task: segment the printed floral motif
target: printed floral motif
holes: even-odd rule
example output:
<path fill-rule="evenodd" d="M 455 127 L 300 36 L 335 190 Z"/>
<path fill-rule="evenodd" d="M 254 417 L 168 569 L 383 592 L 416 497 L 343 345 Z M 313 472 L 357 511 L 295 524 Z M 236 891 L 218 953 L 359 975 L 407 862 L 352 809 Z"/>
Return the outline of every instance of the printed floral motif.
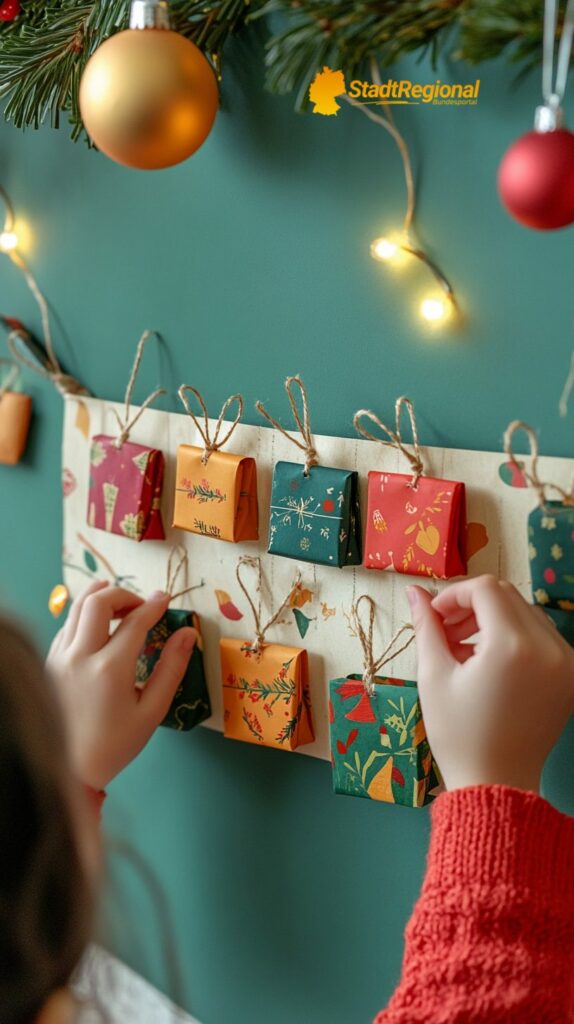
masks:
<path fill-rule="evenodd" d="M 203 460 L 203 450 L 195 446 L 179 445 L 177 456 L 174 526 L 204 536 L 234 542 L 258 539 L 258 515 L 256 465 L 254 459 L 219 451 L 212 452 L 206 464 Z"/>
<path fill-rule="evenodd" d="M 87 519 L 90 526 L 126 537 L 136 541 L 165 539 L 161 515 L 161 501 L 164 471 L 164 459 L 162 451 L 126 441 L 118 448 L 113 437 L 98 435 L 92 439 L 90 450 L 90 470 Z"/>
<path fill-rule="evenodd" d="M 77 489 L 77 482 L 76 478 L 71 470 L 65 467 L 62 469 L 62 486 L 63 496 L 67 497 Z"/>
<path fill-rule="evenodd" d="M 372 569 L 390 569 L 402 573 L 444 579 L 467 573 L 467 532 L 464 484 L 422 476 L 413 488 L 412 476 L 404 474 L 370 472 L 368 479 L 368 510 L 364 565 Z M 489 540 L 485 532 L 482 546 Z"/>
<path fill-rule="evenodd" d="M 574 609 L 574 508 L 559 501 L 547 501 L 544 508 L 536 507 L 530 513 L 528 519 L 528 539 L 532 592 L 535 603 L 543 606 L 569 644 L 574 642 L 574 623 L 570 618 Z"/>
<path fill-rule="evenodd" d="M 146 685 L 169 637 L 178 629 L 185 626 L 193 626 L 198 634 L 198 640 L 195 645 L 185 673 L 162 725 L 181 731 L 188 731 L 210 716 L 211 710 L 204 669 L 202 651 L 203 647 L 200 618 L 196 613 L 183 610 L 169 609 L 156 625 L 149 631 L 144 648 L 139 657 L 136 668 L 136 682 L 140 685 Z"/>
<path fill-rule="evenodd" d="M 425 731 L 416 685 L 411 681 L 382 678 L 377 680 L 374 696 L 370 697 L 360 676 L 352 676 L 330 682 L 329 718 L 330 722 L 334 786 L 336 792 L 365 798 L 417 807 L 427 803 L 433 798 L 439 782 L 438 771 L 433 761 Z"/>
<path fill-rule="evenodd" d="M 306 477 L 302 464 L 279 461 L 274 468 L 270 514 L 269 549 L 271 553 L 318 563 L 337 566 L 361 564 L 361 532 L 357 474 L 349 471 L 315 466 Z"/>
<path fill-rule="evenodd" d="M 226 737 L 291 750 L 314 739 L 311 708 L 309 697 L 307 652 L 301 649 L 271 644 L 265 645 L 257 653 L 250 644 L 240 640 L 222 639 L 220 643 L 224 714 L 224 733 Z"/>

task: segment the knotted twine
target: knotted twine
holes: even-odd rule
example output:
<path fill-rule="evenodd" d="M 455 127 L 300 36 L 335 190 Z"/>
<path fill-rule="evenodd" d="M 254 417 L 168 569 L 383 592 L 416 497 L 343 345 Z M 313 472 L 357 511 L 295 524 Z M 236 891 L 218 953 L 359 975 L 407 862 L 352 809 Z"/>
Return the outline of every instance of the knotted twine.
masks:
<path fill-rule="evenodd" d="M 394 447 L 404 455 L 408 461 L 413 473 L 409 486 L 416 490 L 420 476 L 424 474 L 424 464 L 422 458 L 413 403 L 407 396 L 401 396 L 395 402 L 395 430 L 390 429 L 372 410 L 362 409 L 357 411 L 353 419 L 354 426 L 358 433 L 367 439 L 388 447 Z M 403 443 L 401 431 L 401 418 L 403 407 L 408 412 L 413 440 L 412 450 Z M 390 440 L 385 440 L 373 434 L 360 422 L 362 417 L 366 417 L 380 429 Z"/>
<path fill-rule="evenodd" d="M 515 420 L 510 423 L 504 434 L 504 451 L 514 468 L 523 475 L 529 484 L 537 492 L 539 506 L 544 508 L 546 504 L 546 490 L 550 489 L 558 493 L 565 505 L 574 505 L 574 485 L 567 491 L 557 484 L 550 482 L 543 482 L 538 475 L 538 465 L 539 451 L 537 435 L 533 429 L 523 421 Z M 512 449 L 512 439 L 515 433 L 520 430 L 524 431 L 527 436 L 529 442 L 531 461 L 530 472 L 519 463 Z"/>
<path fill-rule="evenodd" d="M 10 369 L 6 377 L 0 387 L 0 401 L 6 393 L 12 389 L 12 387 L 20 375 L 20 371 L 17 363 L 11 360 L 4 358 L 0 358 L 0 364 L 6 365 L 10 367 Z"/>
<path fill-rule="evenodd" d="M 256 410 L 269 421 L 273 427 L 305 453 L 305 464 L 304 473 L 307 477 L 312 466 L 318 465 L 319 459 L 315 448 L 310 426 L 310 422 L 307 393 L 304 385 L 299 375 L 286 378 L 285 387 L 295 422 L 298 430 L 301 435 L 302 440 L 286 431 L 267 411 L 260 401 L 255 402 Z M 293 385 L 298 385 L 301 394 L 302 404 L 302 417 L 299 411 L 293 393 Z"/>
<path fill-rule="evenodd" d="M 226 444 L 241 419 L 243 412 L 243 397 L 239 394 L 234 394 L 225 401 L 220 412 L 213 435 L 210 434 L 208 411 L 204 400 L 200 392 L 190 385 L 183 384 L 178 390 L 178 395 L 188 414 L 194 423 L 203 441 L 204 449 L 201 460 L 203 465 L 207 463 L 212 453 L 217 451 Z M 237 412 L 235 417 L 224 437 L 220 439 L 219 435 L 227 412 L 235 401 L 237 405 Z M 189 391 L 195 396 L 201 408 L 204 421 L 202 425 L 192 410 L 186 394 Z"/>
<path fill-rule="evenodd" d="M 183 572 L 183 580 L 187 582 L 189 566 L 188 555 L 186 550 L 179 544 L 171 548 L 167 564 L 166 573 L 166 583 L 165 592 L 170 597 L 170 602 L 189 593 L 194 590 L 203 586 L 203 581 L 199 584 L 192 586 L 188 586 L 174 593 L 178 578 Z M 178 553 L 180 554 L 179 562 L 175 563 L 175 559 Z"/>
<path fill-rule="evenodd" d="M 415 638 L 413 626 L 409 623 L 400 627 L 385 647 L 379 658 L 375 660 L 373 654 L 373 636 L 375 617 L 375 603 L 370 596 L 362 594 L 353 605 L 351 612 L 351 622 L 361 643 L 363 654 L 363 679 L 367 693 L 371 697 L 375 695 L 375 678 L 383 666 L 407 649 Z M 362 623 L 359 610 L 362 601 L 368 604 L 368 616 L 366 629 Z M 394 649 L 398 640 L 407 632 L 411 634 L 406 642 L 401 645 L 398 649 Z"/>
<path fill-rule="evenodd" d="M 120 431 L 119 436 L 112 442 L 116 448 L 121 448 L 128 439 L 131 431 L 145 410 L 161 395 L 166 393 L 165 389 L 157 388 L 147 397 L 130 421 L 130 406 L 133 389 L 142 359 L 145 346 L 150 337 L 154 336 L 161 342 L 160 336 L 156 331 L 145 330 L 138 343 L 131 373 L 126 390 L 124 401 L 125 405 L 122 417 L 115 409 L 112 410 L 116 418 Z"/>
<path fill-rule="evenodd" d="M 255 641 L 251 644 L 247 645 L 247 649 L 257 654 L 261 653 L 261 649 L 265 644 L 265 636 L 268 630 L 279 621 L 289 602 L 291 594 L 300 581 L 301 575 L 298 570 L 285 598 L 277 610 L 263 626 L 261 622 L 262 610 L 262 575 L 261 558 L 254 556 L 241 556 L 236 567 L 236 575 L 237 581 L 250 606 L 255 624 Z M 256 585 L 257 603 L 254 602 L 241 577 L 241 566 L 247 566 L 256 570 Z"/>

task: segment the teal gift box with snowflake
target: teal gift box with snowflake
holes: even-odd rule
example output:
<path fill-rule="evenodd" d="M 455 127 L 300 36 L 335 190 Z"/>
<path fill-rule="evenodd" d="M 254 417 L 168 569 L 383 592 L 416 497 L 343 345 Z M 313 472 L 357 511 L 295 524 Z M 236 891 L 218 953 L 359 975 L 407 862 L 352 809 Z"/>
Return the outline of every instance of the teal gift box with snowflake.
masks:
<path fill-rule="evenodd" d="M 314 465 L 306 472 L 301 463 L 279 462 L 274 466 L 269 525 L 269 553 L 320 564 L 337 566 L 360 565 L 362 558 L 361 531 L 358 479 L 358 472 Z"/>
<path fill-rule="evenodd" d="M 139 687 L 144 687 L 148 681 L 168 639 L 174 632 L 183 627 L 193 627 L 197 634 L 197 639 L 185 672 L 166 715 L 161 724 L 179 731 L 189 731 L 211 715 L 211 709 L 203 662 L 203 644 L 200 618 L 195 612 L 178 609 L 168 609 L 162 617 L 147 634 L 146 643 L 139 656 L 136 667 L 136 682 Z"/>
<path fill-rule="evenodd" d="M 334 789 L 336 793 L 415 807 L 420 807 L 430 802 L 439 783 L 438 770 L 434 762 L 427 738 L 416 685 L 413 681 L 375 676 L 372 693 L 359 674 L 330 681 L 329 715 Z"/>
<path fill-rule="evenodd" d="M 561 501 L 547 501 L 542 505 L 537 507 L 530 512 L 528 520 L 528 534 L 530 567 L 533 599 L 537 604 L 569 613 L 574 612 L 574 507 Z M 562 626 L 557 623 L 562 633 Z"/>

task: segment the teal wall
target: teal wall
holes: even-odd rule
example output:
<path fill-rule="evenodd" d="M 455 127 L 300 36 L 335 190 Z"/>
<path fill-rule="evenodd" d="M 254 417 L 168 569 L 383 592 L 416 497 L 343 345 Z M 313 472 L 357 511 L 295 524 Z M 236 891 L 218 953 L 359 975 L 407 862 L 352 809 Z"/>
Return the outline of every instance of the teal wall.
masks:
<path fill-rule="evenodd" d="M 173 393 L 182 380 L 198 383 L 212 408 L 238 387 L 245 393 L 248 420 L 255 421 L 252 402 L 258 397 L 279 409 L 284 375 L 301 371 L 309 388 L 316 431 L 347 434 L 356 408 L 365 404 L 388 413 L 395 396 L 405 391 L 415 399 L 423 442 L 497 450 L 509 419 L 524 416 L 539 429 L 543 452 L 569 455 L 573 423 L 558 420 L 557 403 L 572 346 L 572 230 L 544 236 L 520 228 L 503 213 L 495 192 L 495 170 L 506 145 L 529 126 L 538 96 L 537 80 L 511 90 L 511 72 L 502 65 L 484 65 L 477 108 L 415 108 L 398 114 L 421 168 L 418 211 L 421 239 L 431 245 L 455 285 L 466 315 L 464 325 L 438 336 L 425 334 L 413 308 L 428 279 L 417 269 L 396 276 L 368 258 L 371 237 L 401 223 L 404 195 L 399 158 L 385 133 L 345 106 L 336 119 L 294 115 L 290 100 L 273 98 L 261 89 L 259 41 L 252 37 L 234 45 L 226 76 L 223 111 L 205 148 L 185 165 L 159 173 L 129 172 L 50 129 L 24 134 L 0 127 L 1 179 L 34 230 L 33 266 L 61 321 L 60 353 L 98 396 L 120 399 L 136 341 L 144 327 L 157 327 L 165 336 L 167 355 L 151 355 L 139 381 L 141 397 L 159 378 Z M 111 787 L 105 829 L 144 858 L 163 894 L 163 900 L 126 859 L 114 853 L 109 913 L 113 947 L 160 986 L 168 989 L 206 1024 L 348 1024 L 366 1023 L 389 996 L 399 972 L 404 927 L 419 887 L 428 835 L 427 813 L 333 797 L 328 764 L 228 742 L 202 729 L 186 737 L 160 731 L 137 762 Z M 46 609 L 47 594 L 60 577 L 61 506 L 59 476 L 61 401 L 37 379 L 26 379 L 37 409 L 33 437 L 24 465 L 0 470 L 1 589 L 4 603 L 27 620 L 45 644 L 55 628 Z M 37 309 L 13 266 L 0 261 L 0 308 L 38 326 Z M 548 793 L 572 812 L 572 732 L 562 743 L 548 770 Z M 175 942 L 181 977 L 165 967 L 170 938 Z M 442 65 L 440 78 L 457 80 L 462 71 Z M 423 65 L 411 71 L 418 81 L 433 73 Z"/>

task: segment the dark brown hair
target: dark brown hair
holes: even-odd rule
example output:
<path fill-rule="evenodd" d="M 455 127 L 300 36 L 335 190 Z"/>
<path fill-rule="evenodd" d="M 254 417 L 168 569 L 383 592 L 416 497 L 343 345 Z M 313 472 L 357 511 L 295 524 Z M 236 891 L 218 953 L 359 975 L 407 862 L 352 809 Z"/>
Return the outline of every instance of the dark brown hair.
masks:
<path fill-rule="evenodd" d="M 36 651 L 20 629 L 0 616 L 0 1021 L 4 1024 L 31 1024 L 49 995 L 60 987 L 66 985 L 88 942 L 92 918 L 92 892 L 78 842 L 81 804 L 67 761 L 64 730 L 52 686 Z"/>

